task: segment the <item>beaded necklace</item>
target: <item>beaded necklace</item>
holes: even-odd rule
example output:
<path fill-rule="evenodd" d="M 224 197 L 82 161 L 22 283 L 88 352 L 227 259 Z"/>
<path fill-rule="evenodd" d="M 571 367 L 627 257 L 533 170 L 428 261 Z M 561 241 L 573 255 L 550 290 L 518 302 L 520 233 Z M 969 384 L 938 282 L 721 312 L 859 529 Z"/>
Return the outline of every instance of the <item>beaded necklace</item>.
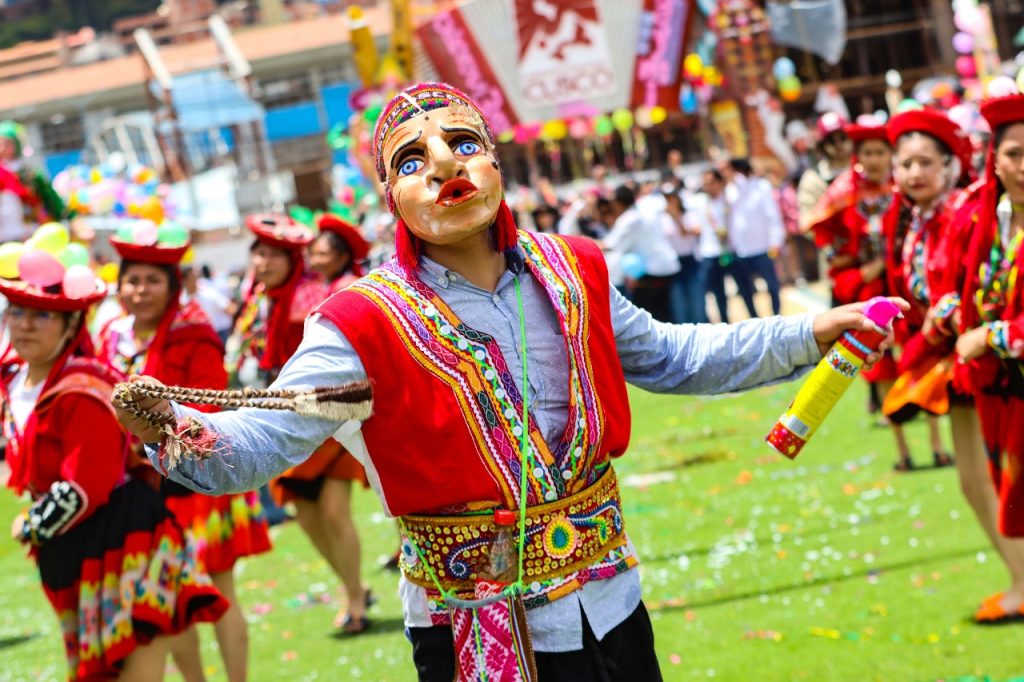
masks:
<path fill-rule="evenodd" d="M 1011 225 L 1014 207 L 1010 203 L 1009 199 L 1005 194 L 1001 197 L 997 214 L 997 224 L 988 263 L 983 262 L 979 268 L 979 279 L 980 285 L 975 295 L 975 302 L 981 319 L 986 322 L 994 322 L 999 320 L 1004 310 L 1011 302 L 1016 286 L 1019 268 L 1017 261 L 1024 238 L 1024 230 L 1018 230 L 1011 238 L 1005 250 L 1003 246 L 1003 237 L 1004 227 L 1008 233 Z"/>

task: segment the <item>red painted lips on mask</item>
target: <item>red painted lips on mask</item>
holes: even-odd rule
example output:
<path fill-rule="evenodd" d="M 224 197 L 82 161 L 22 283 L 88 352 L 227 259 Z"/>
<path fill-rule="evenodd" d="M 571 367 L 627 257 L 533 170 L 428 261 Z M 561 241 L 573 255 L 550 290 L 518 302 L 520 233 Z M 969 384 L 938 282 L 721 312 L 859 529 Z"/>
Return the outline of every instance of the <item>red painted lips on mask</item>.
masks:
<path fill-rule="evenodd" d="M 473 198 L 477 194 L 478 189 L 472 182 L 465 178 L 459 177 L 448 180 L 444 183 L 441 188 L 435 203 L 441 205 L 448 207 L 456 206 Z"/>

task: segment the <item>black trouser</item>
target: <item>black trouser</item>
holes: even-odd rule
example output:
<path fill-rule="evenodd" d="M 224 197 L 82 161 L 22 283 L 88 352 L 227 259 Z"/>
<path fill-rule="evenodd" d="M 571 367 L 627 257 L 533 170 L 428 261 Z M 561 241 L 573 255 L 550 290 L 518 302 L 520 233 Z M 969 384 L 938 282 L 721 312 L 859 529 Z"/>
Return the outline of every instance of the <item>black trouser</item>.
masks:
<path fill-rule="evenodd" d="M 632 614 L 598 641 L 583 613 L 583 650 L 555 653 L 535 652 L 539 682 L 660 682 L 662 678 L 655 653 L 653 631 L 647 611 L 642 602 Z M 455 675 L 454 645 L 450 627 L 440 626 L 425 628 L 408 628 L 408 635 L 413 645 L 413 659 L 421 682 L 452 682 Z"/>
<path fill-rule="evenodd" d="M 671 287 L 674 276 L 660 277 L 646 275 L 634 282 L 631 300 L 636 306 L 649 312 L 656 320 L 664 322 L 672 322 L 671 300 Z"/>

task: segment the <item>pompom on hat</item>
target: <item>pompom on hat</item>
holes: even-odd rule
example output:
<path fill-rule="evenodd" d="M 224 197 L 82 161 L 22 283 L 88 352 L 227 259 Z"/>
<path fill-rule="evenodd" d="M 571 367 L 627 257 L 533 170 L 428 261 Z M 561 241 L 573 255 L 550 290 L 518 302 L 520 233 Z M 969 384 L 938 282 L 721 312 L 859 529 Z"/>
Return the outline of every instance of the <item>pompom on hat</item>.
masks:
<path fill-rule="evenodd" d="M 387 171 L 383 151 L 386 141 L 399 125 L 419 115 L 451 106 L 466 106 L 478 114 L 488 151 L 493 151 L 495 139 L 480 108 L 466 95 L 457 89 L 445 83 L 425 82 L 411 86 L 400 92 L 387 103 L 377 121 L 372 142 L 372 146 L 378 178 L 385 186 L 385 197 L 388 208 L 397 218 L 395 233 L 396 245 L 396 259 L 406 270 L 415 271 L 422 249 L 421 240 L 413 234 L 398 213 L 387 179 Z M 492 244 L 496 251 L 503 252 L 514 248 L 519 238 L 513 215 L 503 199 L 499 206 L 494 224 L 490 227 Z"/>
<path fill-rule="evenodd" d="M 246 226 L 256 237 L 259 241 L 274 247 L 289 251 L 301 250 L 308 246 L 315 238 L 315 234 L 307 227 L 294 221 L 288 216 L 281 214 L 268 213 L 264 214 L 254 214 L 246 217 Z"/>

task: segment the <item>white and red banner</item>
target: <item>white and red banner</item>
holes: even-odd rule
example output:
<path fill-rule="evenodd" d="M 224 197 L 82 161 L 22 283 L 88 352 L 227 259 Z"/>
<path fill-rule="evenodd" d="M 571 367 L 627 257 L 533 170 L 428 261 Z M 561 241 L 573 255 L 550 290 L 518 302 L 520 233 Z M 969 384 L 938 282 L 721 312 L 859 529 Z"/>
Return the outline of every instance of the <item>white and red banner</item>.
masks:
<path fill-rule="evenodd" d="M 606 37 L 606 26 L 602 23 L 596 0 L 515 0 L 514 6 L 518 39 L 518 76 L 520 93 L 526 106 L 539 106 L 584 100 L 611 92 L 615 85 L 615 76 Z"/>

